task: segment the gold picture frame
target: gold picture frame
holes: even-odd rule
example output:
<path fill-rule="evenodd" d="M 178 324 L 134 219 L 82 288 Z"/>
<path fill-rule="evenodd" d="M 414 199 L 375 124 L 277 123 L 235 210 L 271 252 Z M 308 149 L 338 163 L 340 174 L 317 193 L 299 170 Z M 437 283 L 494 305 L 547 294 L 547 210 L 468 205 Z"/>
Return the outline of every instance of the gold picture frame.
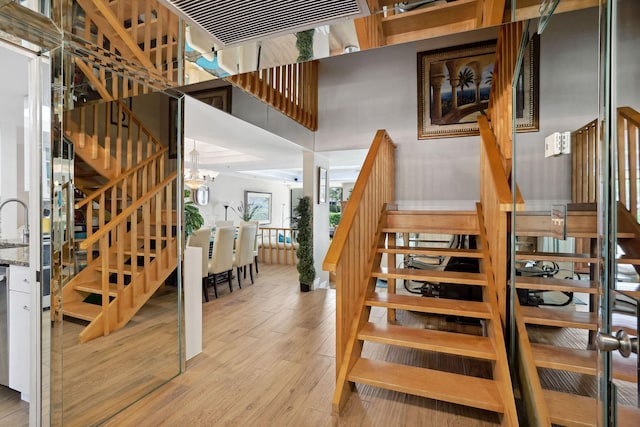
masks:
<path fill-rule="evenodd" d="M 485 113 L 488 108 L 497 41 L 491 40 L 472 44 L 418 53 L 418 139 L 429 139 L 479 135 L 477 116 Z M 516 102 L 514 109 L 517 115 L 516 126 L 518 132 L 537 131 L 539 127 L 538 118 L 538 37 L 534 36 L 525 53 L 523 64 L 516 88 Z"/>

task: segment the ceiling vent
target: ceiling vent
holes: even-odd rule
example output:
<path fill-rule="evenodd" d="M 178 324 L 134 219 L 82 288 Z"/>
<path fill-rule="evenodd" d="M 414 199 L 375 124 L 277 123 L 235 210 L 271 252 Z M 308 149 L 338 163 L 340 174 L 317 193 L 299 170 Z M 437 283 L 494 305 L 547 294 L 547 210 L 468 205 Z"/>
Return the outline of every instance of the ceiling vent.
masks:
<path fill-rule="evenodd" d="M 236 45 L 257 39 L 262 39 L 309 29 L 341 20 L 370 15 L 366 0 L 253 0 L 249 1 L 209 0 L 165 0 L 190 23 L 198 25 L 214 38 L 214 42 L 223 46 Z"/>

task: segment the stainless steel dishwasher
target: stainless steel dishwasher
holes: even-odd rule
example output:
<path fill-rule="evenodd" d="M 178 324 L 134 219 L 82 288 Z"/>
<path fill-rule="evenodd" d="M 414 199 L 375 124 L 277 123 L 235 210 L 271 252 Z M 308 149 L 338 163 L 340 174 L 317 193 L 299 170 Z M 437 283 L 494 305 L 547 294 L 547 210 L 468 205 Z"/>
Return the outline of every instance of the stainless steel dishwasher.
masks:
<path fill-rule="evenodd" d="M 8 317 L 9 310 L 8 303 L 8 284 L 7 275 L 8 265 L 0 265 L 0 385 L 9 386 L 9 356 Z"/>

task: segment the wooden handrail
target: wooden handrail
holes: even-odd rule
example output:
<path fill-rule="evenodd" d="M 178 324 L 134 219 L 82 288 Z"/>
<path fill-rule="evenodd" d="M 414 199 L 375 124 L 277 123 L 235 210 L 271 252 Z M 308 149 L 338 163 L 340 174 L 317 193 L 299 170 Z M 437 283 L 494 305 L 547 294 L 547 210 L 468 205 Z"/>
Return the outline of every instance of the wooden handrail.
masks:
<path fill-rule="evenodd" d="M 340 226 L 336 228 L 332 242 L 323 262 L 323 269 L 331 272 L 335 272 L 338 262 L 344 251 L 349 232 L 353 225 L 358 211 L 358 207 L 362 204 L 362 200 L 369 180 L 372 174 L 377 159 L 384 142 L 389 143 L 393 145 L 385 130 L 378 130 L 376 135 L 364 162 L 340 221 Z M 394 182 L 394 176 L 389 176 L 389 181 Z M 384 201 L 391 203 L 393 199 Z"/>
<path fill-rule="evenodd" d="M 158 160 L 168 151 L 168 147 L 164 147 L 159 151 L 149 158 L 140 163 L 133 168 L 128 170 L 124 173 L 113 179 L 99 189 L 93 192 L 86 197 L 75 204 L 75 209 L 80 209 L 90 202 L 94 201 L 104 194 L 120 184 L 125 180 L 145 167 Z"/>
<path fill-rule="evenodd" d="M 497 142 L 488 122 L 486 116 L 479 116 L 478 120 L 482 144 L 486 160 L 487 172 L 491 174 L 491 178 L 496 194 L 496 198 L 502 211 L 511 211 L 513 204 L 511 189 L 504 169 Z M 486 187 L 482 186 L 483 190 Z"/>
<path fill-rule="evenodd" d="M 385 130 L 378 130 L 357 180 L 331 244 L 323 262 L 323 269 L 335 273 L 336 293 L 336 375 L 338 375 L 345 353 L 351 328 L 359 309 L 360 296 L 364 293 L 369 282 L 367 278 L 373 261 L 371 257 L 375 251 L 381 219 L 386 213 L 384 208 L 395 200 L 395 147 Z"/>
<path fill-rule="evenodd" d="M 128 218 L 128 217 L 152 198 L 160 191 L 178 177 L 177 176 L 177 172 L 174 172 L 169 175 L 162 181 L 134 203 L 121 212 L 107 224 L 81 242 L 79 248 L 86 250 L 92 245 L 96 243 L 103 237 L 113 230 L 119 223 Z"/>

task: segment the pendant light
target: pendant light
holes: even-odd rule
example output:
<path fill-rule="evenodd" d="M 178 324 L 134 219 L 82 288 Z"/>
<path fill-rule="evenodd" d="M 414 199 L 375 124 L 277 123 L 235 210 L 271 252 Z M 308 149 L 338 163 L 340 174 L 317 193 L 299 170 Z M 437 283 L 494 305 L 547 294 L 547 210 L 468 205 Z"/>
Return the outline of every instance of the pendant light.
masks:
<path fill-rule="evenodd" d="M 204 179 L 200 177 L 199 166 L 199 154 L 196 148 L 196 142 L 197 141 L 193 140 L 193 148 L 190 152 L 191 162 L 191 168 L 185 178 L 184 182 L 190 189 L 194 190 L 198 188 L 204 184 Z"/>

